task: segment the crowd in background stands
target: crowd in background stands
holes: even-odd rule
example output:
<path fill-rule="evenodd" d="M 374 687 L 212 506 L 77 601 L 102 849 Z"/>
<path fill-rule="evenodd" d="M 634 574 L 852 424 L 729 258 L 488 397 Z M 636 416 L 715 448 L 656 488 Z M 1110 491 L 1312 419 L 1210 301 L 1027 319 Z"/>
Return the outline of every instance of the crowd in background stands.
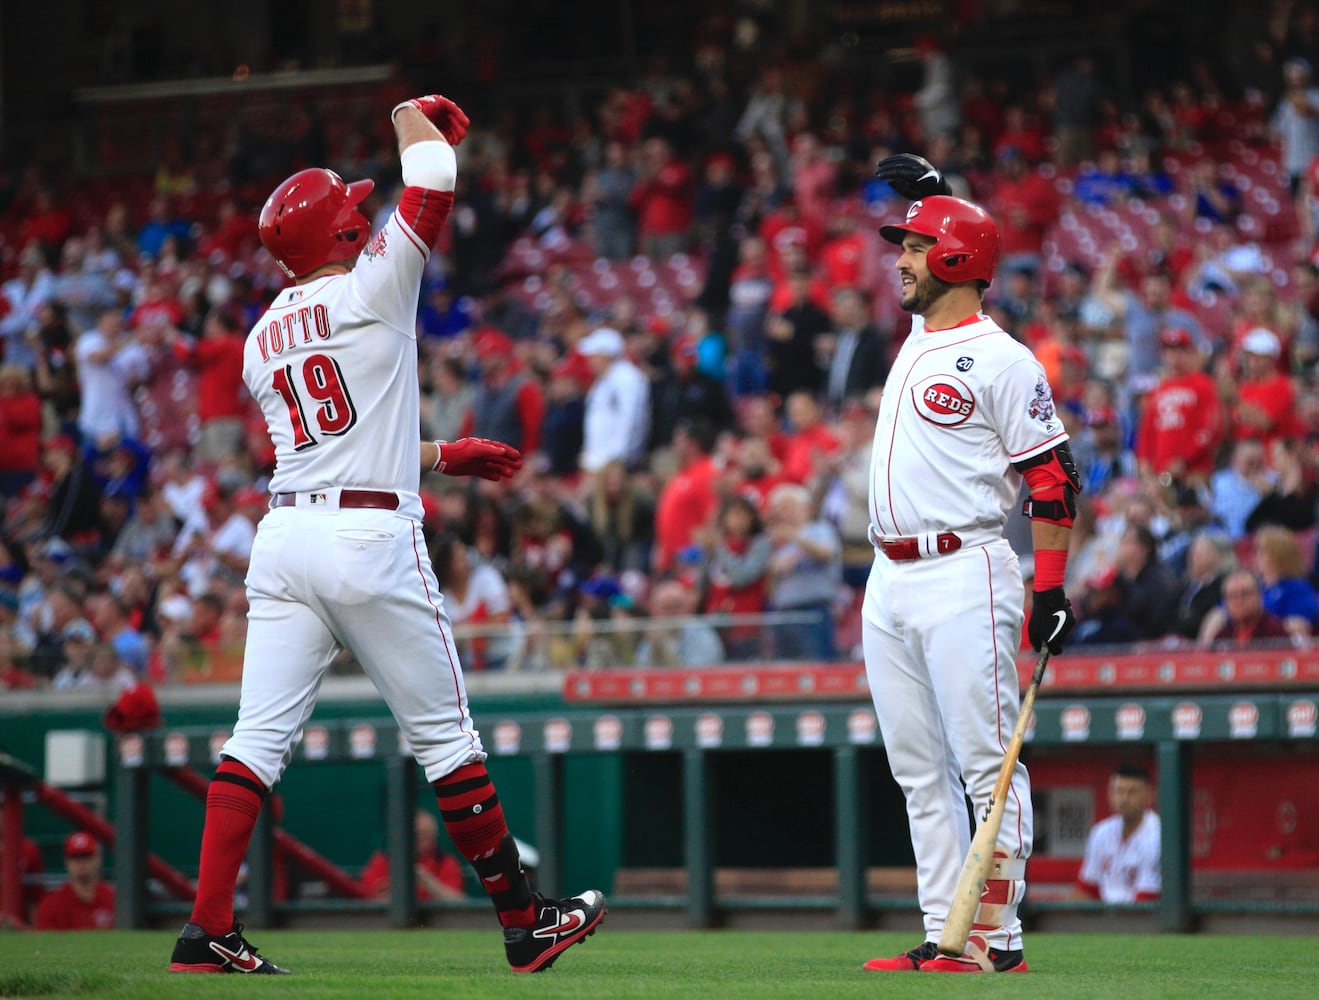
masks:
<path fill-rule="evenodd" d="M 877 158 L 897 149 L 922 151 L 999 220 L 1005 255 L 986 310 L 1037 353 L 1049 376 L 1085 483 L 1067 586 L 1083 617 L 1073 644 L 1307 642 L 1319 620 L 1314 553 L 1319 474 L 1319 283 L 1313 254 L 1319 210 L 1319 92 L 1303 54 L 1316 51 L 1314 10 L 1302 5 L 1278 36 L 1241 41 L 1238 79 L 1224 82 L 1201 70 L 1151 87 L 1135 108 L 1119 107 L 1092 58 L 1079 58 L 1027 93 L 960 69 L 936 41 L 920 40 L 920 87 L 909 93 L 832 92 L 816 58 L 765 56 L 750 74 L 744 44 L 706 24 L 688 67 L 655 60 L 635 87 L 619 87 L 572 121 L 540 105 L 519 126 L 510 115 L 475 124 L 465 143 L 450 230 L 432 259 L 418 315 L 426 437 L 491 436 L 518 446 L 531 460 L 509 485 L 423 477 L 430 550 L 455 624 L 475 627 L 463 650 L 470 670 L 724 663 L 771 658 L 839 659 L 855 655 L 857 604 L 874 551 L 866 538 L 869 453 L 879 390 L 908 325 L 875 222 L 906 207 L 870 176 Z M 309 104 L 292 141 L 256 168 L 242 151 L 191 159 L 174 148 L 151 179 L 125 180 L 88 214 L 34 170 L 13 179 L 0 229 L 9 239 L 0 304 L 0 497 L 0 684 L 114 691 L 144 677 L 153 682 L 236 679 L 246 621 L 243 576 L 273 462 L 269 438 L 240 381 L 244 335 L 282 279 L 256 241 L 259 198 L 289 170 L 313 161 L 381 181 L 371 212 L 388 213 L 399 174 L 383 102 L 370 126 L 327 144 L 323 110 Z M 673 263 L 701 276 L 681 301 L 658 300 L 631 286 L 592 302 L 582 280 Z M 1149 233 L 1063 256 L 1067 218 L 1091 209 L 1143 214 Z M 1263 228 L 1236 176 L 1237 157 L 1276 167 L 1283 199 Z M 162 374 L 183 415 L 168 427 L 147 390 Z M 741 616 L 781 612 L 771 628 Z"/>

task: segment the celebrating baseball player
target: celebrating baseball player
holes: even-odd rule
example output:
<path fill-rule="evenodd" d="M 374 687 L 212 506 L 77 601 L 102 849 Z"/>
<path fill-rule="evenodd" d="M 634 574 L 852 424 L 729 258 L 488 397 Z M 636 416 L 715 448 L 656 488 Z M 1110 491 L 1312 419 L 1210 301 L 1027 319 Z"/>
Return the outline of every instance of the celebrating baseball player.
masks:
<path fill-rule="evenodd" d="M 605 915 L 605 898 L 598 890 L 555 901 L 532 892 L 484 762 L 486 754 L 469 713 L 461 666 L 422 535 L 419 483 L 422 468 L 459 476 L 507 479 L 521 466 L 519 452 L 497 442 L 468 438 L 417 444 L 414 434 L 420 423 L 415 319 L 423 268 L 453 205 L 457 146 L 470 123 L 459 107 L 442 96 L 428 96 L 401 103 L 393 111 L 405 190 L 390 219 L 374 237 L 359 206 L 373 188 L 370 179 L 347 184 L 329 169 L 305 169 L 279 184 L 261 211 L 258 228 L 264 245 L 296 284 L 278 295 L 245 342 L 244 380 L 263 410 L 277 455 L 269 513 L 259 527 L 246 580 L 250 609 L 238 719 L 208 792 L 196 902 L 172 954 L 170 972 L 285 973 L 246 940 L 232 913 L 235 881 L 263 801 L 288 764 L 296 737 L 311 713 L 324 672 L 341 647 L 350 649 L 383 696 L 437 796 L 441 816 L 457 850 L 473 865 L 503 924 L 506 955 L 515 972 L 547 969 L 562 951 L 592 934 Z"/>
<path fill-rule="evenodd" d="M 1033 646 L 1057 653 L 1076 622 L 1062 584 L 1079 480 L 1043 369 L 1031 353 L 981 312 L 982 295 L 993 279 L 999 255 L 998 226 L 980 206 L 949 196 L 941 173 L 921 157 L 903 153 L 882 161 L 876 173 L 913 201 L 903 224 L 881 227 L 882 237 L 900 246 L 901 307 L 914 314 L 913 328 L 888 375 L 880 407 L 871 461 L 871 536 L 877 552 L 863 602 L 863 650 L 868 679 L 892 773 L 906 797 L 926 940 L 902 955 L 865 962 L 866 970 L 948 972 L 1027 971 L 1017 910 L 1025 888 L 1025 864 L 1033 842 L 1028 772 L 1019 761 L 1015 766 L 994 858 L 964 956 L 941 956 L 936 948 L 971 840 L 966 808 L 968 794 L 978 820 L 985 815 L 1020 707 L 1016 659 L 1023 619 L 1024 586 L 1018 559 L 1002 532 L 1024 477 L 1029 487 L 1036 574 L 1029 634 Z"/>

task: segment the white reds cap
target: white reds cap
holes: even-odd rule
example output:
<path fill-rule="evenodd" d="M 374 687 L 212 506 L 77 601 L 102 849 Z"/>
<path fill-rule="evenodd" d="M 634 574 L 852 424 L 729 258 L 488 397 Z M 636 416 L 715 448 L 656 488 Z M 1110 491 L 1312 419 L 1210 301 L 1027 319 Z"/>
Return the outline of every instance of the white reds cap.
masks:
<path fill-rule="evenodd" d="M 1281 355 L 1281 344 L 1276 334 L 1265 328 L 1259 327 L 1248 332 L 1243 339 L 1241 346 L 1244 351 L 1254 354 L 1275 358 Z"/>
<path fill-rule="evenodd" d="M 580 341 L 577 345 L 577 351 L 584 355 L 601 355 L 617 358 L 623 355 L 625 347 L 622 334 L 613 328 L 603 327 L 594 331 Z"/>

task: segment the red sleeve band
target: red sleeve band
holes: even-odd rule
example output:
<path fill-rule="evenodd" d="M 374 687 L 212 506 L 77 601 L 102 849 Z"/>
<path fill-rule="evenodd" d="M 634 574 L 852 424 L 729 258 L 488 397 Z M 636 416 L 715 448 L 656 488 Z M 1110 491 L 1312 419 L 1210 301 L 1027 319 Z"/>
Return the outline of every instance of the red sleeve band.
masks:
<path fill-rule="evenodd" d="M 1033 588 L 1036 592 L 1063 586 L 1068 555 L 1067 550 L 1051 549 L 1037 549 L 1034 553 L 1034 564 L 1035 572 Z"/>
<path fill-rule="evenodd" d="M 454 202 L 454 193 L 409 186 L 404 189 L 397 211 L 400 218 L 423 242 L 428 247 L 434 247 L 446 221 Z"/>

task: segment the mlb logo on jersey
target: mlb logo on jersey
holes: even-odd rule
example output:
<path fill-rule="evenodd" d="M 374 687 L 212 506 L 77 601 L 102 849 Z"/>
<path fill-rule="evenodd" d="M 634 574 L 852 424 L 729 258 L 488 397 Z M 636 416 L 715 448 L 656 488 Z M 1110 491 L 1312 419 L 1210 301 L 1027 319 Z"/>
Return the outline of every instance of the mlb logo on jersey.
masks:
<path fill-rule="evenodd" d="M 955 376 L 938 374 L 926 377 L 912 388 L 912 398 L 917 412 L 924 420 L 946 427 L 956 426 L 966 422 L 974 412 L 976 403 L 973 394 L 967 384 Z"/>

